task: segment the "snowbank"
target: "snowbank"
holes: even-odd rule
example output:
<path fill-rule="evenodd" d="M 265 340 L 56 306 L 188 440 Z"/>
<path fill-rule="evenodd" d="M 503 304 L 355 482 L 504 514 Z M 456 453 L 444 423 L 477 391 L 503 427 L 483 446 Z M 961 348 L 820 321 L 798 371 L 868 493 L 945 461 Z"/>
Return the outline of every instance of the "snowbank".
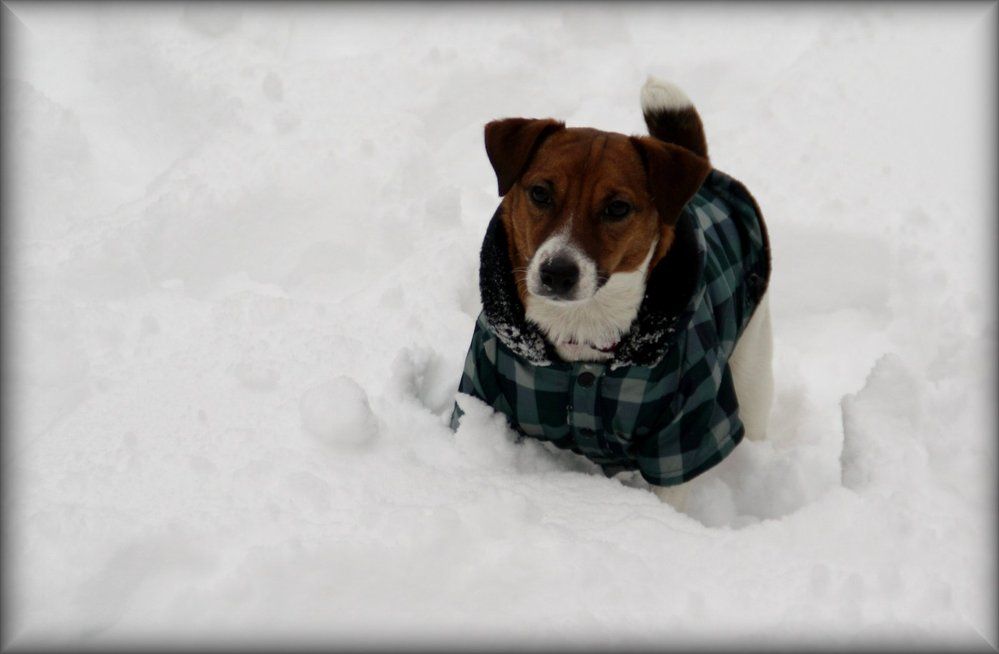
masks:
<path fill-rule="evenodd" d="M 995 6 L 919 6 L 451 5 L 75 4 L 14 3 L 4 21 L 9 50 L 3 97 L 11 171 L 6 191 L 6 445 L 9 644 L 217 641 L 655 645 L 759 643 L 995 646 L 994 243 L 990 54 Z M 773 240 L 777 399 L 770 441 L 741 444 L 724 463 L 693 482 L 687 514 L 660 504 L 638 479 L 607 479 L 585 460 L 516 439 L 499 416 L 472 400 L 457 434 L 445 426 L 479 302 L 476 253 L 497 198 L 480 137 L 484 122 L 503 115 L 554 116 L 575 124 L 641 134 L 638 89 L 648 73 L 678 81 L 699 106 L 716 166 L 743 180 L 763 205 Z"/>

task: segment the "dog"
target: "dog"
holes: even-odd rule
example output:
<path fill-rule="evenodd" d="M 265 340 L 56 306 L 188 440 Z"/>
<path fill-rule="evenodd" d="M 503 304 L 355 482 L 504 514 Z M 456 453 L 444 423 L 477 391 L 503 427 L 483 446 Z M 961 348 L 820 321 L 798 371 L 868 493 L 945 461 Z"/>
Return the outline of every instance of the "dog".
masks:
<path fill-rule="evenodd" d="M 608 476 L 636 469 L 661 499 L 682 511 L 689 481 L 719 463 L 743 438 L 764 439 L 773 396 L 772 329 L 767 293 L 771 269 L 769 238 L 758 204 L 741 183 L 711 166 L 701 118 L 685 93 L 675 85 L 650 77 L 641 89 L 641 107 L 650 136 L 631 136 L 589 128 L 569 127 L 554 119 L 506 118 L 485 125 L 485 148 L 503 198 L 487 229 L 480 256 L 480 289 L 484 309 L 478 317 L 458 391 L 481 399 L 503 414 L 522 437 L 533 437 L 576 452 L 599 464 Z M 450 425 L 456 430 L 463 412 L 456 402 Z"/>

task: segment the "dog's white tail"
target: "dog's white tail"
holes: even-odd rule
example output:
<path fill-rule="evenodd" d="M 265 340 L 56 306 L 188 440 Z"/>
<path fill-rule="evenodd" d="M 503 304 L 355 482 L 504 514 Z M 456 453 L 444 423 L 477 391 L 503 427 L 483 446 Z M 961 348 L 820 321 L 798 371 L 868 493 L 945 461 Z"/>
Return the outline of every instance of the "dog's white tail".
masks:
<path fill-rule="evenodd" d="M 641 105 L 645 121 L 648 127 L 650 135 L 665 142 L 675 144 L 688 149 L 704 158 L 708 158 L 707 147 L 702 122 L 699 115 L 688 97 L 679 87 L 674 84 L 649 76 L 641 91 Z"/>

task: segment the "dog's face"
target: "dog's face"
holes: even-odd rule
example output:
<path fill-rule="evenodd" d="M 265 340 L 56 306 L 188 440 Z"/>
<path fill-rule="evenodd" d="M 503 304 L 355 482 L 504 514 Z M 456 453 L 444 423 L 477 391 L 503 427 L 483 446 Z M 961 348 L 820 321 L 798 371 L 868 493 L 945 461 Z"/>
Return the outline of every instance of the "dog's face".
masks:
<path fill-rule="evenodd" d="M 522 302 L 531 296 L 557 302 L 584 302 L 592 297 L 615 275 L 651 270 L 673 242 L 673 226 L 684 204 L 693 196 L 709 169 L 708 162 L 683 148 L 645 137 L 640 138 L 585 128 L 567 128 L 553 120 L 507 119 L 486 125 L 486 149 L 498 178 L 511 261 Z"/>

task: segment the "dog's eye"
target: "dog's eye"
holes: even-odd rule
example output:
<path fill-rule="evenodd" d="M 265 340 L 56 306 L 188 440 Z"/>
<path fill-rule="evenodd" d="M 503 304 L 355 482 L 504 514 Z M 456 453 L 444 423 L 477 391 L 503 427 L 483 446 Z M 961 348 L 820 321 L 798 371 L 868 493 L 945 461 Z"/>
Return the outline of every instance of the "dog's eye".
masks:
<path fill-rule="evenodd" d="M 631 206 L 626 202 L 622 200 L 612 200 L 607 206 L 604 212 L 606 217 L 613 219 L 621 219 L 628 215 L 631 210 Z"/>
<path fill-rule="evenodd" d="M 551 196 L 550 192 L 546 187 L 539 185 L 535 185 L 530 188 L 529 194 L 532 201 L 539 206 L 547 206 L 551 201 Z"/>

